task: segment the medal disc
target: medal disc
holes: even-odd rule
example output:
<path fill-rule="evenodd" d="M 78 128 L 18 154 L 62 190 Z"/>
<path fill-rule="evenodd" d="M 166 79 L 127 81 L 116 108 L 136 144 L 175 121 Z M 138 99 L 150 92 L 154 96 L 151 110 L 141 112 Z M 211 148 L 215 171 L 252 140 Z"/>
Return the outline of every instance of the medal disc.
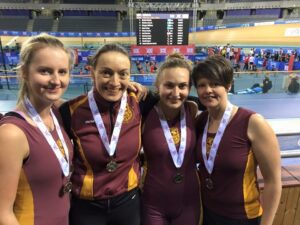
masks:
<path fill-rule="evenodd" d="M 177 184 L 182 183 L 182 182 L 184 178 L 184 177 L 181 173 L 177 173 L 174 177 L 173 179 L 174 183 L 175 183 Z"/>
<path fill-rule="evenodd" d="M 211 178 L 206 178 L 205 181 L 205 185 L 207 189 L 212 190 L 213 188 L 213 182 Z"/>
<path fill-rule="evenodd" d="M 66 193 L 70 193 L 72 190 L 72 183 L 73 182 L 69 181 L 63 186 L 63 192 Z"/>
<path fill-rule="evenodd" d="M 111 173 L 112 172 L 113 172 L 118 168 L 118 164 L 114 161 L 109 161 L 111 162 L 107 163 L 106 168 L 107 171 Z"/>

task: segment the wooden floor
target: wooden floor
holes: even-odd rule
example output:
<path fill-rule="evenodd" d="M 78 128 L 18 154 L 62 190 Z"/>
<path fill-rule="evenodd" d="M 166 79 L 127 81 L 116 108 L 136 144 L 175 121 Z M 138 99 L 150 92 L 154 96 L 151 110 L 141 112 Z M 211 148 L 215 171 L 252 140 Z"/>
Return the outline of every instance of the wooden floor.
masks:
<path fill-rule="evenodd" d="M 275 218 L 273 225 L 300 225 L 300 165 L 295 165 L 291 166 L 283 166 L 281 171 L 282 175 L 282 194 L 280 202 Z M 262 178 L 260 172 L 259 177 L 260 187 L 263 189 Z"/>

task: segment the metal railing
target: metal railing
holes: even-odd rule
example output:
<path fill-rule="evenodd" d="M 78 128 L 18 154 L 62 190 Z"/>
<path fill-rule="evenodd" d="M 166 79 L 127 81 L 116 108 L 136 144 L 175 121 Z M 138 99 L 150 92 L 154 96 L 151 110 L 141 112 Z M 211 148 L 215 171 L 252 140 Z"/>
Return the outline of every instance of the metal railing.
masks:
<path fill-rule="evenodd" d="M 281 153 L 281 158 L 295 158 L 300 157 L 300 149 L 294 149 L 292 150 L 288 150 L 279 152 Z"/>

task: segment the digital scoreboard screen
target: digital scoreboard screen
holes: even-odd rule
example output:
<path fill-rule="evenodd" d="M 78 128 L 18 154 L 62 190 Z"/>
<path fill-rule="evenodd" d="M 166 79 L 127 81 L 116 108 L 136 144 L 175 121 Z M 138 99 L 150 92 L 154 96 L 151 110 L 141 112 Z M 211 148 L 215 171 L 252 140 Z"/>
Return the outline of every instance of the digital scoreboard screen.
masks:
<path fill-rule="evenodd" d="M 136 14 L 137 24 L 136 34 L 137 38 L 137 45 L 141 46 L 146 45 L 144 46 L 159 45 L 188 45 L 189 23 L 189 14 L 182 14 L 172 13 L 168 14 L 150 13 L 143 13 L 141 14 Z"/>

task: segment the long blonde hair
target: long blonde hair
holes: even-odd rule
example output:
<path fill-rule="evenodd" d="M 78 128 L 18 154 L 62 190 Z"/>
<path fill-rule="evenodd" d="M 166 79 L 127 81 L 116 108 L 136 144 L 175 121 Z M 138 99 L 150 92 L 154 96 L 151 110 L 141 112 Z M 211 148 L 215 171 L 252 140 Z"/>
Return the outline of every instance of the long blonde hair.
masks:
<path fill-rule="evenodd" d="M 22 45 L 20 53 L 20 57 L 18 65 L 16 68 L 19 81 L 18 103 L 22 101 L 26 95 L 27 97 L 28 95 L 28 89 L 26 81 L 24 77 L 28 75 L 29 69 L 29 67 L 34 56 L 38 50 L 48 47 L 58 48 L 61 49 L 66 52 L 69 57 L 69 69 L 71 70 L 73 63 L 73 55 L 70 49 L 67 49 L 61 41 L 57 38 L 53 36 L 49 35 L 45 33 L 41 33 L 41 34 L 34 36 L 31 37 L 25 41 Z"/>

